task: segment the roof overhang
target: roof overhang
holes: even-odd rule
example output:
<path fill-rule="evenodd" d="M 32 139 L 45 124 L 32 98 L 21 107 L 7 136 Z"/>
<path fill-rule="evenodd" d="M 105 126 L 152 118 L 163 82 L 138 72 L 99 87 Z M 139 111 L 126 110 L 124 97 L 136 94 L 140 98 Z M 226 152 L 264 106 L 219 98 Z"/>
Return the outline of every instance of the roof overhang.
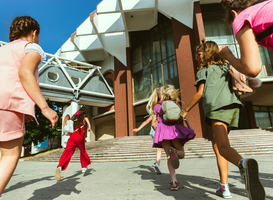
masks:
<path fill-rule="evenodd" d="M 97 10 L 91 13 L 87 18 L 76 30 L 66 42 L 61 46 L 59 53 L 63 57 L 75 60 L 91 62 L 104 61 L 108 55 L 114 56 L 122 62 L 126 67 L 126 47 L 130 47 L 129 38 L 129 32 L 138 31 L 149 30 L 157 24 L 157 16 L 159 12 L 170 18 L 174 18 L 190 28 L 193 27 L 193 8 L 195 0 L 102 0 L 97 6 Z"/>

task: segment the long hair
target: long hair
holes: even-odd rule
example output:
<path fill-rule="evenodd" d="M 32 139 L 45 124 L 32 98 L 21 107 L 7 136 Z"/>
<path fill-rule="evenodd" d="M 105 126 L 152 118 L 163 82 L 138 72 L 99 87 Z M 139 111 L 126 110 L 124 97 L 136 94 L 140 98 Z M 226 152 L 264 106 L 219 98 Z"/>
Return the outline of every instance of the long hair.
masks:
<path fill-rule="evenodd" d="M 73 122 L 74 128 L 78 128 L 79 133 L 81 131 L 80 128 L 82 125 L 83 121 L 85 117 L 85 111 L 83 109 L 79 109 L 79 111 L 78 111 L 73 115 L 71 119 Z"/>
<path fill-rule="evenodd" d="M 176 90 L 174 86 L 172 85 L 166 85 L 165 87 L 164 85 L 162 92 L 164 101 L 165 100 L 169 100 L 176 101 L 178 104 L 180 101 L 179 96 L 180 92 Z"/>
<path fill-rule="evenodd" d="M 241 12 L 242 11 L 248 7 L 256 1 L 258 0 L 221 0 L 222 7 L 224 8 L 225 12 L 225 22 L 229 24 L 229 25 L 233 25 L 232 24 L 234 20 L 234 16 L 231 14 L 231 10 L 233 10 L 237 12 Z"/>
<path fill-rule="evenodd" d="M 161 88 L 157 88 L 155 89 L 150 97 L 150 98 L 146 106 L 146 110 L 150 115 L 154 114 L 153 109 L 155 105 L 159 102 L 162 91 L 162 86 Z"/>
<path fill-rule="evenodd" d="M 219 48 L 217 44 L 215 42 L 211 41 L 208 41 L 204 43 L 198 46 L 197 46 L 195 54 L 196 60 L 198 57 L 200 52 L 203 52 L 203 56 L 202 59 L 199 60 L 199 65 L 198 69 L 202 68 L 203 67 L 210 67 L 208 66 L 212 64 L 219 65 L 223 65 L 225 62 L 225 60 L 220 57 L 218 53 L 219 52 Z"/>
<path fill-rule="evenodd" d="M 11 42 L 22 37 L 24 37 L 31 33 L 31 31 L 36 30 L 37 35 L 39 35 L 40 31 L 40 26 L 38 22 L 36 20 L 29 16 L 23 16 L 19 17 L 15 17 L 9 29 L 9 38 L 10 42 Z"/>

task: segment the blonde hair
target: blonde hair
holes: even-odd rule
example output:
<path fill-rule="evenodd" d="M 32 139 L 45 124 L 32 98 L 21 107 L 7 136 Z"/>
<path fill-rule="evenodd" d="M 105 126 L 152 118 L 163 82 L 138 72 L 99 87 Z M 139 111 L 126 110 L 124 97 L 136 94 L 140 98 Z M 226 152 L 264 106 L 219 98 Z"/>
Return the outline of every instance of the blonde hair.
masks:
<path fill-rule="evenodd" d="M 232 24 L 234 20 L 234 16 L 231 14 L 231 10 L 233 10 L 237 12 L 241 12 L 242 11 L 248 7 L 256 1 L 258 0 L 221 0 L 222 7 L 224 8 L 225 12 L 225 20 L 229 25 L 233 25 Z"/>
<path fill-rule="evenodd" d="M 146 106 L 146 110 L 150 115 L 154 114 L 153 109 L 155 105 L 159 102 L 159 99 L 162 93 L 162 87 L 158 88 L 155 89 L 150 97 L 150 98 Z"/>
<path fill-rule="evenodd" d="M 176 90 L 174 86 L 172 85 L 168 85 L 164 86 L 162 90 L 163 98 L 165 100 L 170 100 L 178 102 L 176 103 L 180 102 L 179 96 L 180 92 Z"/>
<path fill-rule="evenodd" d="M 208 41 L 204 43 L 198 46 L 197 46 L 195 54 L 196 60 L 199 55 L 198 54 L 199 52 L 203 52 L 203 57 L 199 64 L 198 70 L 199 69 L 203 67 L 209 67 L 210 64 L 221 65 L 223 65 L 225 62 L 225 60 L 220 57 L 218 53 L 219 52 L 219 48 L 217 44 L 215 42 L 211 41 Z"/>

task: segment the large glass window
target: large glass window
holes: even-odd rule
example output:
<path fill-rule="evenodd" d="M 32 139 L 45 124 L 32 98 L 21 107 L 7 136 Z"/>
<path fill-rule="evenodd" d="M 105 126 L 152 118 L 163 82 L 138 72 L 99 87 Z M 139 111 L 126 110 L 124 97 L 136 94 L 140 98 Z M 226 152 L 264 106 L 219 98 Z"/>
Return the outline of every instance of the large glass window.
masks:
<path fill-rule="evenodd" d="M 148 135 L 150 133 L 151 129 L 151 122 L 150 122 L 135 134 L 138 136 L 143 135 Z M 143 122 L 144 121 L 147 119 L 147 114 L 146 116 L 142 115 L 143 116 L 137 116 L 136 119 L 136 127 L 139 127 Z"/>
<path fill-rule="evenodd" d="M 257 127 L 262 128 L 272 128 L 273 112 L 273 107 L 259 106 L 253 106 L 254 113 Z"/>
<path fill-rule="evenodd" d="M 204 23 L 204 27 L 207 41 L 210 40 L 214 41 L 220 46 L 224 45 L 228 45 L 231 50 L 235 56 L 235 57 L 239 58 L 240 56 L 239 46 L 233 34 L 232 28 L 223 21 L 224 16 L 224 12 L 220 4 L 204 4 L 206 5 L 202 5 L 202 14 Z M 273 76 L 272 57 L 272 50 L 268 50 L 267 48 L 260 46 L 259 45 L 260 55 L 263 66 L 262 70 L 258 76 L 258 77 L 262 77 Z"/>
<path fill-rule="evenodd" d="M 133 84 L 134 88 L 134 102 L 136 102 L 149 97 L 154 89 L 168 84 L 173 84 L 178 90 L 179 86 L 177 67 L 175 51 L 172 28 L 171 20 L 158 12 L 158 24 L 149 31 L 144 31 L 132 32 L 130 36 L 131 36 L 132 62 Z"/>

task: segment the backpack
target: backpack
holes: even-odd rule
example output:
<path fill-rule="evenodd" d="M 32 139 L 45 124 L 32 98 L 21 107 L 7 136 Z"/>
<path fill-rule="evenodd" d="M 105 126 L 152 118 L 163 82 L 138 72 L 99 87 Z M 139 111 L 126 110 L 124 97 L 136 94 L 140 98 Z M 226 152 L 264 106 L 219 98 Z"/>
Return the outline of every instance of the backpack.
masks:
<path fill-rule="evenodd" d="M 249 87 L 249 82 L 246 76 L 243 74 L 237 71 L 234 67 L 230 66 L 229 65 L 229 70 L 228 70 L 232 78 L 232 88 L 236 95 L 239 96 L 244 94 L 253 92 L 253 89 Z"/>
<path fill-rule="evenodd" d="M 71 135 L 74 131 L 74 122 L 71 120 L 67 120 L 64 129 L 63 127 L 64 133 L 67 137 L 68 136 Z"/>
<path fill-rule="evenodd" d="M 163 101 L 161 105 L 161 108 L 163 112 L 163 120 L 166 122 L 175 122 L 180 120 L 180 113 L 182 112 L 180 107 L 175 102 L 170 100 L 165 100 L 167 101 Z"/>

